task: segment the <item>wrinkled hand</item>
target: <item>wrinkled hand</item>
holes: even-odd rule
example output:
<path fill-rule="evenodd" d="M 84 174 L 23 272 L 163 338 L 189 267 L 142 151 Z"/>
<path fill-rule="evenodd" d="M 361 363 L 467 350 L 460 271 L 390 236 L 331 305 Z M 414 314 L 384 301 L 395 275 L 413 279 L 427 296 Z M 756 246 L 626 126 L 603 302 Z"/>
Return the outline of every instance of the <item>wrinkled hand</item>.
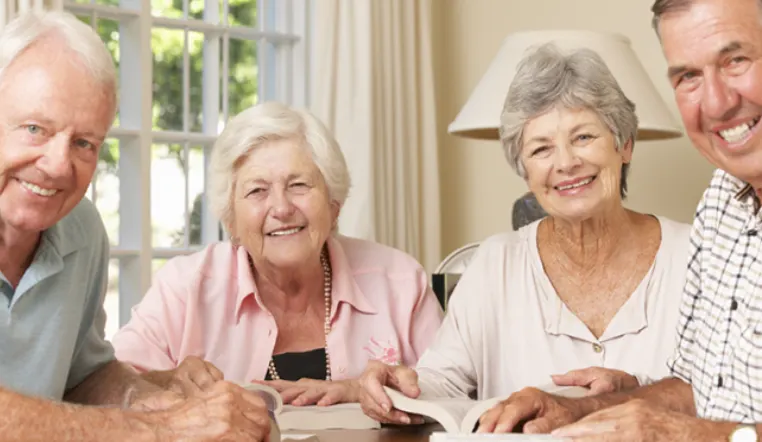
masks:
<path fill-rule="evenodd" d="M 708 440 L 727 440 L 727 435 L 713 435 L 712 423 L 649 404 L 645 401 L 636 399 L 621 405 L 601 410 L 588 416 L 573 424 L 554 430 L 552 435 L 557 437 L 586 442 L 601 441 L 611 442 L 618 441 L 647 441 L 652 442 L 669 441 L 674 442 Z"/>
<path fill-rule="evenodd" d="M 156 411 L 165 410 L 179 404 L 185 400 L 185 397 L 174 392 L 163 390 L 153 391 L 137 395 L 130 403 L 129 408 L 138 411 Z"/>
<path fill-rule="evenodd" d="M 179 366 L 172 371 L 172 376 L 166 388 L 175 393 L 188 397 L 194 394 L 212 387 L 217 382 L 223 380 L 224 376 L 222 372 L 212 364 L 200 358 L 193 356 L 189 356 L 181 362 Z"/>
<path fill-rule="evenodd" d="M 392 408 L 391 400 L 382 387 L 388 386 L 397 390 L 409 397 L 416 398 L 420 395 L 417 373 L 409 367 L 401 365 L 392 366 L 376 361 L 370 361 L 364 372 L 359 379 L 359 399 L 363 412 L 368 416 L 382 423 L 401 424 L 423 423 L 422 417 L 406 413 Z"/>
<path fill-rule="evenodd" d="M 309 379 L 305 378 L 297 381 L 287 381 L 283 380 L 267 381 L 251 381 L 254 383 L 258 383 L 270 386 L 280 393 L 283 403 L 298 406 L 314 405 L 325 406 L 342 403 L 350 403 L 359 401 L 359 391 L 360 387 L 358 381 L 352 380 L 330 381 Z"/>
<path fill-rule="evenodd" d="M 157 412 L 150 415 L 155 425 L 155 432 L 159 441 L 215 441 L 219 440 L 230 441 L 266 441 L 270 432 L 270 420 L 264 401 L 258 395 L 232 383 L 220 381 L 203 391 L 199 391 L 180 404 L 167 411 Z"/>
<path fill-rule="evenodd" d="M 639 387 L 638 379 L 623 371 L 598 367 L 590 367 L 585 369 L 573 370 L 561 375 L 553 375 L 552 379 L 555 384 L 559 386 L 576 386 L 585 387 L 590 390 L 589 395 L 627 390 Z"/>
<path fill-rule="evenodd" d="M 558 427 L 575 422 L 580 417 L 574 399 L 552 395 L 535 388 L 525 388 L 499 403 L 480 417 L 478 433 L 508 433 L 512 432 L 535 433 L 547 433 Z"/>

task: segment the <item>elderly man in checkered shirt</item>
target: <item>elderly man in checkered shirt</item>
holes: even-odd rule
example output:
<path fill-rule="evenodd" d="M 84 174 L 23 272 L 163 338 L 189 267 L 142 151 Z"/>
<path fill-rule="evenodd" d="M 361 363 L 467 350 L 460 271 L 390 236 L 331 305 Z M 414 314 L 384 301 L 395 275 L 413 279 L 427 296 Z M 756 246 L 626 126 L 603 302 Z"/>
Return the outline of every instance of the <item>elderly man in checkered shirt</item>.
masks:
<path fill-rule="evenodd" d="M 544 433 L 555 429 L 554 435 L 575 440 L 723 441 L 752 442 L 762 439 L 762 215 L 759 210 L 762 195 L 762 45 L 762 0 L 655 0 L 653 22 L 669 66 L 668 74 L 687 133 L 698 150 L 718 168 L 698 207 L 692 231 L 690 259 L 679 324 L 677 352 L 669 362 L 672 377 L 628 392 L 576 399 L 555 397 L 533 389 L 520 391 L 482 416 L 479 431 L 497 432 L 515 431 L 521 424 L 525 433 Z"/>

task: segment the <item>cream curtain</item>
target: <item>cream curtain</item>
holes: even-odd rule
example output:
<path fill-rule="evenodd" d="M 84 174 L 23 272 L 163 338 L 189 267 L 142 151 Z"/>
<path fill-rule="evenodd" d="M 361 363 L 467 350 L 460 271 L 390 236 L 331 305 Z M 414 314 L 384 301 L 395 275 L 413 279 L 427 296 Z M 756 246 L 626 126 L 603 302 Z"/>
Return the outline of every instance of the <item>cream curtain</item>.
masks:
<path fill-rule="evenodd" d="M 345 153 L 353 180 L 353 188 L 339 220 L 339 230 L 342 234 L 373 240 L 404 250 L 419 259 L 427 270 L 433 270 L 441 258 L 440 205 L 435 103 L 434 95 L 431 28 L 432 0 L 319 0 L 314 2 L 314 20 L 311 61 L 312 67 L 311 108 L 335 134 Z"/>
<path fill-rule="evenodd" d="M 63 0 L 0 0 L 0 28 L 15 17 L 21 12 L 34 9 L 41 10 L 48 9 L 59 10 L 63 9 Z"/>

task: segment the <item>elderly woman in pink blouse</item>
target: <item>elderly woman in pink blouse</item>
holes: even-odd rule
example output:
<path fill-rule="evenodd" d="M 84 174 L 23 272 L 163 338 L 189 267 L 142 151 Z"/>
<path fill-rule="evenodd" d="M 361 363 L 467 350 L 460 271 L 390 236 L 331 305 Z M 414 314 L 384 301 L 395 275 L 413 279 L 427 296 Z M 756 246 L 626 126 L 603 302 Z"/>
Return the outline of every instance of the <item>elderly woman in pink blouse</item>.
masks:
<path fill-rule="evenodd" d="M 275 103 L 263 103 L 245 110 L 230 121 L 213 148 L 209 170 L 209 199 L 212 209 L 230 234 L 230 241 L 213 244 L 193 255 L 173 258 L 157 272 L 154 282 L 141 303 L 133 309 L 131 320 L 113 339 L 117 358 L 145 373 L 145 377 L 161 385 L 184 389 L 203 388 L 220 377 L 241 383 L 254 381 L 349 380 L 358 377 L 370 360 L 413 365 L 435 336 L 443 314 L 421 265 L 409 255 L 395 249 L 367 241 L 345 237 L 336 233 L 337 219 L 350 187 L 349 173 L 339 145 L 323 124 L 307 112 Z M 301 384 L 275 383 L 276 387 L 293 391 L 289 401 L 309 393 Z"/>

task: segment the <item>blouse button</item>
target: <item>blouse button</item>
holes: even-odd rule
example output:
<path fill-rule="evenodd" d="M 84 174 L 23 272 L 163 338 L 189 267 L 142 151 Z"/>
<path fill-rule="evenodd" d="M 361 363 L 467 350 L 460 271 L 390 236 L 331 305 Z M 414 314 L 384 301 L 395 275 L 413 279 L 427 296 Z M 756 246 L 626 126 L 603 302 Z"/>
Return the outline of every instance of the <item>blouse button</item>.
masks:
<path fill-rule="evenodd" d="M 601 353 L 603 350 L 602 346 L 600 344 L 596 343 L 595 342 L 592 346 L 593 350 L 597 353 Z"/>

